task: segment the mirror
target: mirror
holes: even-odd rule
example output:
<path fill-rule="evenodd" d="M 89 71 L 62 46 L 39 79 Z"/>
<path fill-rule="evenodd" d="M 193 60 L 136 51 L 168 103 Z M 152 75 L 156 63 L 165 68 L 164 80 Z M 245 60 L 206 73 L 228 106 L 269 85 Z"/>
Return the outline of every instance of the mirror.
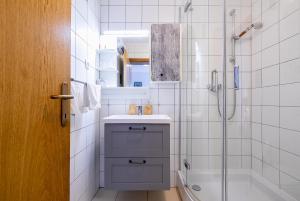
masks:
<path fill-rule="evenodd" d="M 107 31 L 109 32 L 104 32 L 104 34 L 100 36 L 100 81 L 102 86 L 107 87 L 148 87 L 150 80 L 150 40 L 148 31 Z"/>

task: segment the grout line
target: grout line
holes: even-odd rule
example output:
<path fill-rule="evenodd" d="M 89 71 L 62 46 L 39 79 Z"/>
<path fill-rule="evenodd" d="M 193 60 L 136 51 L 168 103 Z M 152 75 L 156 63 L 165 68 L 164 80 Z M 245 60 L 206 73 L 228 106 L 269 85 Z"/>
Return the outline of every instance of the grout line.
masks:
<path fill-rule="evenodd" d="M 279 42 L 273 44 L 266 47 L 262 48 L 262 43 L 261 45 L 261 49 L 258 51 L 252 54 L 255 55 L 259 53 L 263 53 L 262 52 L 271 48 L 275 46 L 280 44 L 281 43 L 286 41 L 290 39 L 292 39 L 299 36 L 300 34 L 300 33 L 297 33 L 293 35 L 283 39 L 281 40 L 279 37 Z"/>
<path fill-rule="evenodd" d="M 261 67 L 260 65 L 261 72 L 259 73 L 261 73 L 260 82 L 261 83 L 260 88 L 262 88 L 263 79 L 262 78 L 262 56 L 261 54 L 260 61 L 261 59 L 260 63 Z M 262 129 L 262 125 L 260 125 L 260 139 L 262 143 L 263 136 L 262 136 L 263 134 Z M 262 161 L 264 161 L 263 158 L 264 160 L 263 149 L 263 145 L 261 142 L 261 149 Z M 263 120 L 262 113 L 262 106 L 260 106 L 260 120 L 262 124 L 262 118 Z M 262 35 L 261 33 L 260 42 L 260 46 L 262 49 Z M 263 162 L 261 168 L 261 173 L 263 176 Z M 263 95 L 262 97 L 261 95 L 260 100 L 261 98 L 260 103 L 262 103 L 263 99 Z M 262 9 L 261 10 L 261 22 L 262 20 L 262 15 L 263 13 Z M 262 0 L 261 2 L 261 8 L 262 8 Z"/>
<path fill-rule="evenodd" d="M 123 22 L 125 26 L 125 30 L 127 30 L 127 22 L 128 24 L 127 19 L 127 0 L 125 0 L 125 6 L 124 4 L 125 13 L 125 17 L 124 22 Z"/>
<path fill-rule="evenodd" d="M 281 131 L 280 129 L 278 130 L 279 134 L 278 138 L 279 142 L 278 160 L 278 165 L 279 169 L 278 174 L 278 184 L 280 189 L 281 187 L 281 178 L 280 174 L 281 170 L 281 136 Z M 278 103 L 279 101 L 279 107 L 281 106 L 281 89 L 280 85 L 281 81 L 281 70 L 280 72 L 281 67 L 281 63 L 280 61 L 279 68 L 279 72 L 278 76 L 279 76 L 278 82 L 279 98 Z M 281 43 L 284 42 L 280 40 L 281 27 L 280 18 L 278 23 L 279 29 L 279 48 L 281 45 Z M 281 109 L 279 108 L 279 120 L 278 124 L 280 127 L 281 123 Z M 280 47 L 279 49 L 279 61 L 281 57 L 281 49 Z M 281 1 L 279 1 L 279 8 L 281 7 Z M 280 10 L 282 9 L 279 9 L 279 18 L 281 13 Z M 285 39 L 288 40 L 288 39 L 289 38 Z"/>
<path fill-rule="evenodd" d="M 269 166 L 273 168 L 274 169 L 279 170 L 279 169 L 275 167 L 271 164 L 267 162 L 262 161 L 262 160 L 257 157 L 253 155 L 252 157 L 257 160 L 261 162 L 262 163 L 264 163 Z M 300 179 L 295 177 L 296 176 L 293 176 L 288 173 L 284 171 L 281 171 L 281 173 L 283 173 L 297 181 L 300 181 Z"/>
<path fill-rule="evenodd" d="M 210 133 L 210 121 L 208 121 L 208 135 L 207 133 L 208 141 L 208 155 L 210 155 L 210 144 L 211 140 L 209 139 Z M 208 6 L 208 35 L 209 37 L 210 33 L 210 25 L 211 27 L 210 20 L 210 6 Z M 208 120 L 209 120 L 211 115 L 210 114 L 210 108 L 211 106 L 209 96 L 210 98 L 209 94 L 209 90 L 208 92 L 208 105 L 207 103 L 208 107 Z M 208 47 L 207 50 L 209 54 L 211 47 L 210 49 L 209 40 L 210 40 L 208 36 Z M 207 167 L 210 168 L 210 165 L 211 157 L 208 157 L 208 162 Z M 210 70 L 207 74 L 208 82 L 210 78 L 210 72 L 211 74 Z M 208 57 L 208 66 L 210 66 L 210 60 Z M 191 40 L 193 40 L 193 34 L 191 34 Z M 218 77 L 217 79 L 219 79 Z M 193 56 L 192 57 L 193 59 Z M 191 69 L 192 71 L 192 68 Z"/>

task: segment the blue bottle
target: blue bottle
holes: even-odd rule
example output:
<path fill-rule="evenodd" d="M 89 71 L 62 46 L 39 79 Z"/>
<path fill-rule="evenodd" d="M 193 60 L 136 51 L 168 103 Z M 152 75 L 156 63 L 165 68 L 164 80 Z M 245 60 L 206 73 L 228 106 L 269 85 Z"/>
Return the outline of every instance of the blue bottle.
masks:
<path fill-rule="evenodd" d="M 240 66 L 236 65 L 234 67 L 234 88 L 235 90 L 239 90 L 239 67 Z"/>

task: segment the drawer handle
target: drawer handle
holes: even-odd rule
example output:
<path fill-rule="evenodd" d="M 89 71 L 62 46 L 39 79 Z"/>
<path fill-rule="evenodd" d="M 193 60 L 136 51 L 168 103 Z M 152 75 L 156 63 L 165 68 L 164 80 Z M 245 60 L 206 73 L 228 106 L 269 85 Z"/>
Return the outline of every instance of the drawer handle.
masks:
<path fill-rule="evenodd" d="M 131 127 L 130 125 L 129 130 L 146 130 L 146 129 L 145 125 L 144 127 Z"/>
<path fill-rule="evenodd" d="M 146 160 L 144 160 L 141 162 L 129 160 L 130 165 L 131 164 L 135 164 L 139 165 L 146 164 Z"/>

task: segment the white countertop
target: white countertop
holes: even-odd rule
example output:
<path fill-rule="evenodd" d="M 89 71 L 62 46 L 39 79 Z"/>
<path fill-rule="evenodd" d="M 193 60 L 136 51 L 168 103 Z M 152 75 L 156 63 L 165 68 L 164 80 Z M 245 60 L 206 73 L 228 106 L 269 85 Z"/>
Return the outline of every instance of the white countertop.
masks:
<path fill-rule="evenodd" d="M 170 124 L 172 119 L 167 115 L 112 115 L 103 119 L 104 121 L 104 123 L 136 123 L 161 124 Z"/>

